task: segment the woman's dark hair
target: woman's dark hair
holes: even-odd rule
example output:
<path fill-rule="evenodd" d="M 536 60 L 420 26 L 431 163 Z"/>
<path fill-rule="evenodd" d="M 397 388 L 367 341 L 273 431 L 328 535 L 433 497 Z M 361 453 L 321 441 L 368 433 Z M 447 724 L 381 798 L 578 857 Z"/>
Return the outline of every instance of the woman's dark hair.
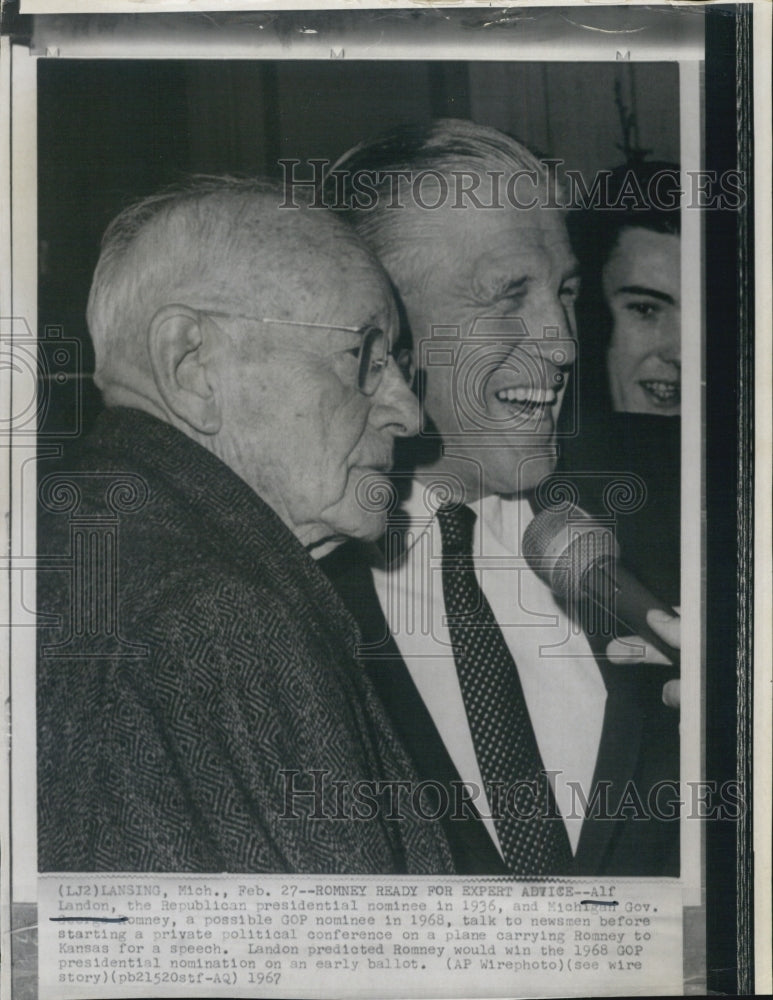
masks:
<path fill-rule="evenodd" d="M 678 164 L 664 161 L 654 161 L 620 166 L 601 174 L 592 205 L 575 209 L 569 213 L 568 224 L 572 243 L 580 264 L 583 289 L 577 305 L 578 338 L 579 344 L 576 381 L 581 419 L 602 419 L 612 408 L 606 369 L 606 354 L 612 331 L 612 317 L 602 292 L 602 272 L 623 231 L 632 228 L 643 228 L 658 233 L 679 235 L 681 230 L 680 209 L 680 169 Z"/>

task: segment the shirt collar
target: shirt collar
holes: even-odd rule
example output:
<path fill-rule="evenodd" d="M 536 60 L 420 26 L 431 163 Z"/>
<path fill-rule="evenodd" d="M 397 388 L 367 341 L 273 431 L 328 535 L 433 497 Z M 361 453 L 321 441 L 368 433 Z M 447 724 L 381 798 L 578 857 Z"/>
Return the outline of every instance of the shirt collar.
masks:
<path fill-rule="evenodd" d="M 485 529 L 482 537 L 489 533 L 499 546 L 514 554 L 520 554 L 522 534 L 534 516 L 529 500 L 521 496 L 490 495 L 468 503 Z M 447 496 L 433 485 L 426 485 L 418 480 L 413 480 L 409 494 L 400 508 L 400 516 L 405 519 L 411 530 L 411 538 L 407 548 L 412 548 L 423 534 L 433 526 L 438 507 L 447 501 Z"/>

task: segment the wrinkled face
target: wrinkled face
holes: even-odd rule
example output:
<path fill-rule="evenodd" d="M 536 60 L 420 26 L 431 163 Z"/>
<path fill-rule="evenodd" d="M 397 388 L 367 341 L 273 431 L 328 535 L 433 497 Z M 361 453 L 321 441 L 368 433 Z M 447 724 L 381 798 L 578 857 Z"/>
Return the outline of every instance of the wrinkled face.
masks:
<path fill-rule="evenodd" d="M 357 389 L 357 354 L 362 338 L 357 332 L 283 323 L 232 321 L 244 325 L 231 359 L 226 402 L 230 445 L 227 460 L 285 520 L 304 544 L 312 546 L 324 540 L 346 537 L 375 538 L 384 530 L 388 485 L 386 474 L 392 465 L 394 438 L 418 432 L 418 404 L 391 358 L 374 395 L 365 396 Z M 395 338 L 397 326 L 395 306 L 384 271 L 364 249 L 351 243 L 341 247 L 341 239 L 299 261 L 296 272 L 304 287 L 288 298 L 290 310 L 278 318 L 359 329 L 373 323 Z"/>
<path fill-rule="evenodd" d="M 604 296 L 613 317 L 612 335 L 607 355 L 607 370 L 614 409 L 620 411 L 673 415 L 681 413 L 681 331 L 680 236 L 631 227 L 623 230 L 603 270 L 602 280 Z"/>
<path fill-rule="evenodd" d="M 468 499 L 492 493 L 513 494 L 533 488 L 555 466 L 555 428 L 569 367 L 575 359 L 574 308 L 579 282 L 563 219 L 556 210 L 491 210 L 447 207 L 414 220 L 422 236 L 416 266 L 424 277 L 419 282 L 401 282 L 396 267 L 392 273 L 405 305 L 424 386 L 423 405 L 426 422 L 443 436 L 444 455 L 431 469 L 452 472 L 462 479 Z"/>

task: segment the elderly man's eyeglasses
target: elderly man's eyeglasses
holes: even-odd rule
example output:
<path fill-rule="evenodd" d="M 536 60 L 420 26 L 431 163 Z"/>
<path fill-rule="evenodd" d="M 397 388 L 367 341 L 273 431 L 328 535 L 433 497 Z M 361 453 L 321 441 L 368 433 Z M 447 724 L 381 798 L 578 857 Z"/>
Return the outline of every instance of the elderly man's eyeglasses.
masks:
<path fill-rule="evenodd" d="M 385 332 L 378 327 L 369 325 L 356 327 L 307 322 L 296 320 L 259 317 L 244 314 L 209 310 L 198 310 L 208 316 L 246 320 L 269 324 L 283 325 L 317 329 L 334 330 L 358 334 L 361 338 L 359 346 L 345 353 L 352 353 L 357 358 L 357 389 L 366 396 L 374 395 L 382 382 L 385 370 L 391 357 L 407 383 L 411 386 L 415 373 L 412 352 L 408 349 L 395 350 L 390 348 L 389 339 Z"/>

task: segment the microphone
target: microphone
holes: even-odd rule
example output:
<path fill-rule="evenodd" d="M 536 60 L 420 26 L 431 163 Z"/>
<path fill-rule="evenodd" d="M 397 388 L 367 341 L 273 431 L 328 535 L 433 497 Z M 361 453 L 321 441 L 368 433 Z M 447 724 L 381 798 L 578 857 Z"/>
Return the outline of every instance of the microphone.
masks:
<path fill-rule="evenodd" d="M 570 615 L 579 619 L 588 634 L 602 636 L 608 641 L 619 635 L 638 635 L 660 651 L 678 668 L 680 653 L 648 627 L 646 613 L 654 607 L 676 617 L 674 609 L 655 596 L 620 563 L 620 550 L 613 532 L 579 507 L 574 506 L 565 511 L 542 510 L 528 526 L 523 536 L 523 553 L 532 570 L 568 608 Z M 614 621 L 624 628 L 615 630 Z"/>

